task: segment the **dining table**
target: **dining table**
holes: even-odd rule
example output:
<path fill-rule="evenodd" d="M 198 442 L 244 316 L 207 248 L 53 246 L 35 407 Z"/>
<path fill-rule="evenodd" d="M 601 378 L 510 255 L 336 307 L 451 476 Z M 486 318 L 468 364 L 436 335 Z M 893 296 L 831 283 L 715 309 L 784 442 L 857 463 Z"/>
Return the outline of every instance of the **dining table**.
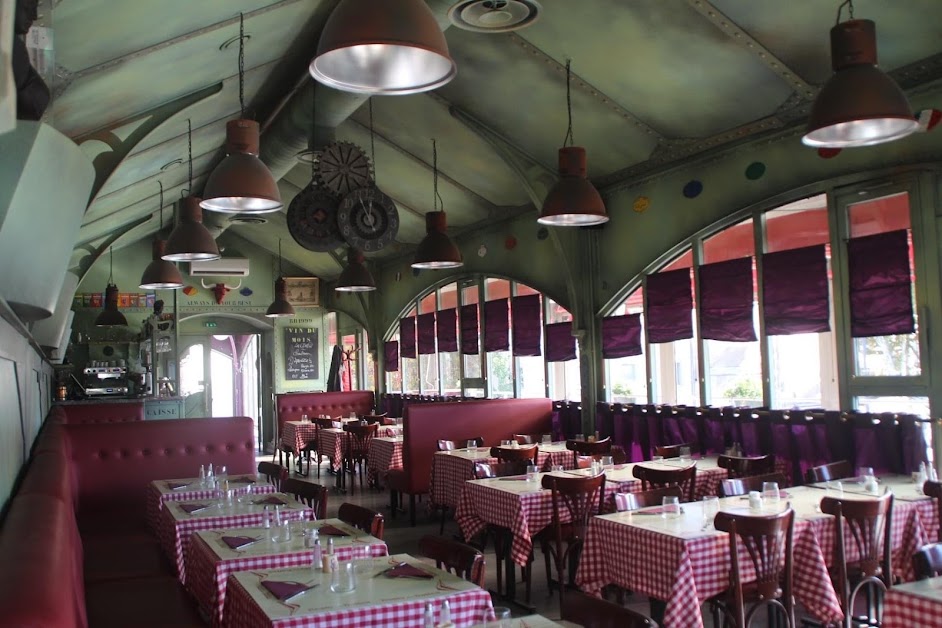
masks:
<path fill-rule="evenodd" d="M 210 617 L 213 626 L 221 626 L 223 622 L 227 583 L 230 574 L 242 571 L 311 566 L 313 554 L 312 541 L 318 538 L 325 553 L 328 548 L 328 539 L 332 540 L 333 551 L 341 562 L 353 559 L 368 560 L 388 555 L 385 542 L 338 519 L 325 519 L 311 522 L 298 521 L 294 525 L 291 540 L 273 538 L 272 529 L 257 527 L 198 531 L 192 534 L 186 552 L 186 588 L 192 594 L 204 616 Z"/>
<path fill-rule="evenodd" d="M 367 457 L 367 475 L 369 485 L 381 489 L 389 470 L 402 468 L 403 464 L 402 454 L 403 442 L 401 436 L 381 436 L 372 438 Z"/>
<path fill-rule="evenodd" d="M 492 609 L 491 597 L 487 591 L 474 584 L 407 554 L 398 554 L 375 559 L 357 574 L 355 587 L 352 591 L 334 592 L 331 587 L 331 575 L 309 567 L 298 567 L 286 569 L 255 569 L 234 573 L 229 576 L 223 625 L 227 628 L 362 628 L 380 626 L 387 628 L 414 628 L 422 625 L 427 603 L 433 606 L 435 622 L 439 620 L 441 604 L 446 599 L 449 603 L 451 620 L 458 626 L 467 626 L 479 621 Z M 345 566 L 341 563 L 341 572 L 346 573 Z"/>
<path fill-rule="evenodd" d="M 882 622 L 883 628 L 942 628 L 942 576 L 896 585 L 885 594 Z"/>
<path fill-rule="evenodd" d="M 207 499 L 216 499 L 221 497 L 220 489 L 209 485 L 206 481 L 199 478 L 183 478 L 181 479 L 159 480 L 151 481 L 146 490 L 146 519 L 148 527 L 155 532 L 158 528 L 159 516 L 166 502 L 177 501 L 187 501 Z M 267 482 L 265 475 L 252 474 L 235 474 L 224 478 L 228 483 L 229 487 L 238 494 L 266 494 L 275 492 L 276 488 Z"/>

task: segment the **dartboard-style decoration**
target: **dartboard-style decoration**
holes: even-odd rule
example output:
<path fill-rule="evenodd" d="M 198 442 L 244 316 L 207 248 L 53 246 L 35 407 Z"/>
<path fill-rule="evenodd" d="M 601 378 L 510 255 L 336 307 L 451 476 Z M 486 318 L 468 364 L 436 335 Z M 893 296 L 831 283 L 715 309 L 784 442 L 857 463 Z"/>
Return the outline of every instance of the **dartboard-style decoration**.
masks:
<path fill-rule="evenodd" d="M 395 239 L 399 226 L 398 210 L 393 200 L 376 187 L 368 187 L 355 190 L 346 195 L 340 204 L 337 219 L 343 238 L 352 246 L 364 252 L 374 252 L 382 249 Z"/>
<path fill-rule="evenodd" d="M 342 246 L 344 242 L 337 222 L 338 198 L 329 191 L 312 183 L 305 187 L 291 202 L 287 211 L 287 224 L 290 234 L 297 243 L 308 250 L 319 252 L 332 251 Z"/>
<path fill-rule="evenodd" d="M 342 198 L 354 190 L 371 186 L 373 181 L 370 160 L 358 146 L 349 142 L 332 142 L 325 147 L 318 159 L 316 169 L 318 179 L 322 185 Z"/>

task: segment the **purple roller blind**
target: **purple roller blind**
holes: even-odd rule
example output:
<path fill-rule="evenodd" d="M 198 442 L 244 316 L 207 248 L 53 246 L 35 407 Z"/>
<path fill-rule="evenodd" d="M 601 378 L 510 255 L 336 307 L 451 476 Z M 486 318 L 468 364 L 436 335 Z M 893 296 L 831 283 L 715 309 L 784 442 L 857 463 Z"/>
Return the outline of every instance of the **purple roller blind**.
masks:
<path fill-rule="evenodd" d="M 514 297 L 512 303 L 513 352 L 515 356 L 541 356 L 541 332 L 542 326 L 541 311 L 541 300 L 540 295 L 534 294 Z"/>
<path fill-rule="evenodd" d="M 417 317 L 417 326 L 418 354 L 423 355 L 433 354 L 436 352 L 435 339 L 435 312 L 422 314 Z"/>
<path fill-rule="evenodd" d="M 499 299 L 499 300 L 487 301 L 484 305 L 485 322 L 484 327 L 484 346 L 485 352 L 509 350 L 509 337 L 508 299 Z"/>
<path fill-rule="evenodd" d="M 689 267 L 677 270 L 648 275 L 646 285 L 647 299 L 646 323 L 649 343 L 663 343 L 693 337 L 692 314 L 693 307 Z"/>
<path fill-rule="evenodd" d="M 700 292 L 700 308 L 699 313 L 702 337 L 706 339 L 733 342 L 748 342 L 757 340 L 753 320 L 753 311 L 754 297 L 752 273 L 752 258 L 749 257 L 702 265 L 699 270 Z"/>
<path fill-rule="evenodd" d="M 461 341 L 461 350 L 464 355 L 479 355 L 479 339 L 478 308 L 478 304 L 469 304 L 461 306 L 460 315 Z"/>
<path fill-rule="evenodd" d="M 601 326 L 603 359 L 614 359 L 642 354 L 641 329 L 641 314 L 636 314 L 602 318 Z"/>
<path fill-rule="evenodd" d="M 847 246 L 850 289 L 851 328 L 853 337 L 864 337 L 911 333 L 915 331 L 910 272 L 908 238 L 906 229 L 848 240 Z"/>
<path fill-rule="evenodd" d="M 830 330 L 829 319 L 829 295 L 825 244 L 766 254 L 762 256 L 762 296 L 767 335 L 781 335 L 825 332 Z"/>
<path fill-rule="evenodd" d="M 437 314 L 437 332 L 438 350 L 441 352 L 454 352 L 458 350 L 457 335 L 457 310 L 454 308 L 444 310 L 440 310 Z"/>
<path fill-rule="evenodd" d="M 400 318 L 400 356 L 403 358 L 416 358 L 416 321 L 415 317 Z"/>
<path fill-rule="evenodd" d="M 545 329 L 546 341 L 546 361 L 551 362 L 559 362 L 572 360 L 576 358 L 576 340 L 572 335 L 572 321 L 552 324 L 547 325 Z"/>
<path fill-rule="evenodd" d="M 384 352 L 385 356 L 384 367 L 386 372 L 397 372 L 399 369 L 399 345 L 398 341 L 389 341 L 384 344 Z"/>

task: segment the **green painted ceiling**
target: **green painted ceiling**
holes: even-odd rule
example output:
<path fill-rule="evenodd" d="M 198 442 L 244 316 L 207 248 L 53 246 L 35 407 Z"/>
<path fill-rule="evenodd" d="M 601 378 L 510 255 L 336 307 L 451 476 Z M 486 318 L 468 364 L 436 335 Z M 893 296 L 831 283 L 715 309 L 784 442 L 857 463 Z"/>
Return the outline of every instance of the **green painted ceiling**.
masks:
<path fill-rule="evenodd" d="M 398 203 L 401 225 L 397 242 L 371 257 L 381 259 L 409 251 L 424 235 L 423 213 L 432 209 L 431 137 L 439 142 L 440 189 L 451 226 L 461 230 L 537 211 L 517 172 L 521 168 L 546 181 L 566 131 L 565 61 L 573 59 L 574 140 L 588 150 L 590 176 L 603 188 L 685 161 L 715 148 L 802 123 L 817 90 L 829 75 L 828 31 L 835 20 L 837 0 L 586 0 L 582 2 L 542 0 L 542 17 L 529 28 L 509 34 L 483 34 L 448 28 L 445 35 L 460 70 L 456 79 L 435 93 L 374 99 L 376 174 L 379 186 Z M 125 246 L 150 237 L 158 227 L 158 181 L 163 184 L 168 205 L 188 187 L 186 120 L 193 125 L 194 187 L 197 192 L 220 157 L 226 122 L 239 114 L 237 60 L 238 11 L 245 11 L 246 49 L 245 97 L 248 111 L 267 132 L 312 83 L 306 69 L 324 22 L 337 0 L 202 0 L 195 2 L 140 0 L 59 0 L 40 23 L 54 29 L 56 74 L 47 121 L 76 141 L 95 160 L 97 180 L 72 261 L 78 266 L 109 245 Z M 942 78 L 942 4 L 937 0 L 856 0 L 856 16 L 877 21 L 881 64 L 909 90 Z M 328 280 L 338 275 L 343 253 L 311 253 L 292 242 L 282 214 L 269 215 L 265 225 L 229 225 L 225 216 L 207 214 L 207 222 L 275 252 L 281 239 L 289 263 Z M 333 131 L 335 137 L 370 149 L 369 116 L 365 103 Z M 311 180 L 308 164 L 290 165 L 280 185 L 285 205 Z M 439 11 L 449 2 L 428 0 Z M 512 152 L 517 170 L 504 157 Z"/>

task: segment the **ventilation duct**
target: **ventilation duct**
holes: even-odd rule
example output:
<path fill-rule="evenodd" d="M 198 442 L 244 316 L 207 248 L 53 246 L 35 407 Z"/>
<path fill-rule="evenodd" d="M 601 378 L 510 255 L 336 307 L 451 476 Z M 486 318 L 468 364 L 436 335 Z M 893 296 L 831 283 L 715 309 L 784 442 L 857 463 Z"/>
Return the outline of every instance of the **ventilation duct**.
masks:
<path fill-rule="evenodd" d="M 54 312 L 94 181 L 94 168 L 90 160 L 72 141 L 49 126 L 41 123 L 20 120 L 15 130 L 0 136 L 0 268 L 6 269 L 0 276 L 0 294 L 23 321 L 33 321 L 48 317 Z"/>
<path fill-rule="evenodd" d="M 60 346 L 66 329 L 71 323 L 72 303 L 79 281 L 77 275 L 69 272 L 65 276 L 59 296 L 52 316 L 36 322 L 32 325 L 31 332 L 34 338 L 48 354 Z"/>

